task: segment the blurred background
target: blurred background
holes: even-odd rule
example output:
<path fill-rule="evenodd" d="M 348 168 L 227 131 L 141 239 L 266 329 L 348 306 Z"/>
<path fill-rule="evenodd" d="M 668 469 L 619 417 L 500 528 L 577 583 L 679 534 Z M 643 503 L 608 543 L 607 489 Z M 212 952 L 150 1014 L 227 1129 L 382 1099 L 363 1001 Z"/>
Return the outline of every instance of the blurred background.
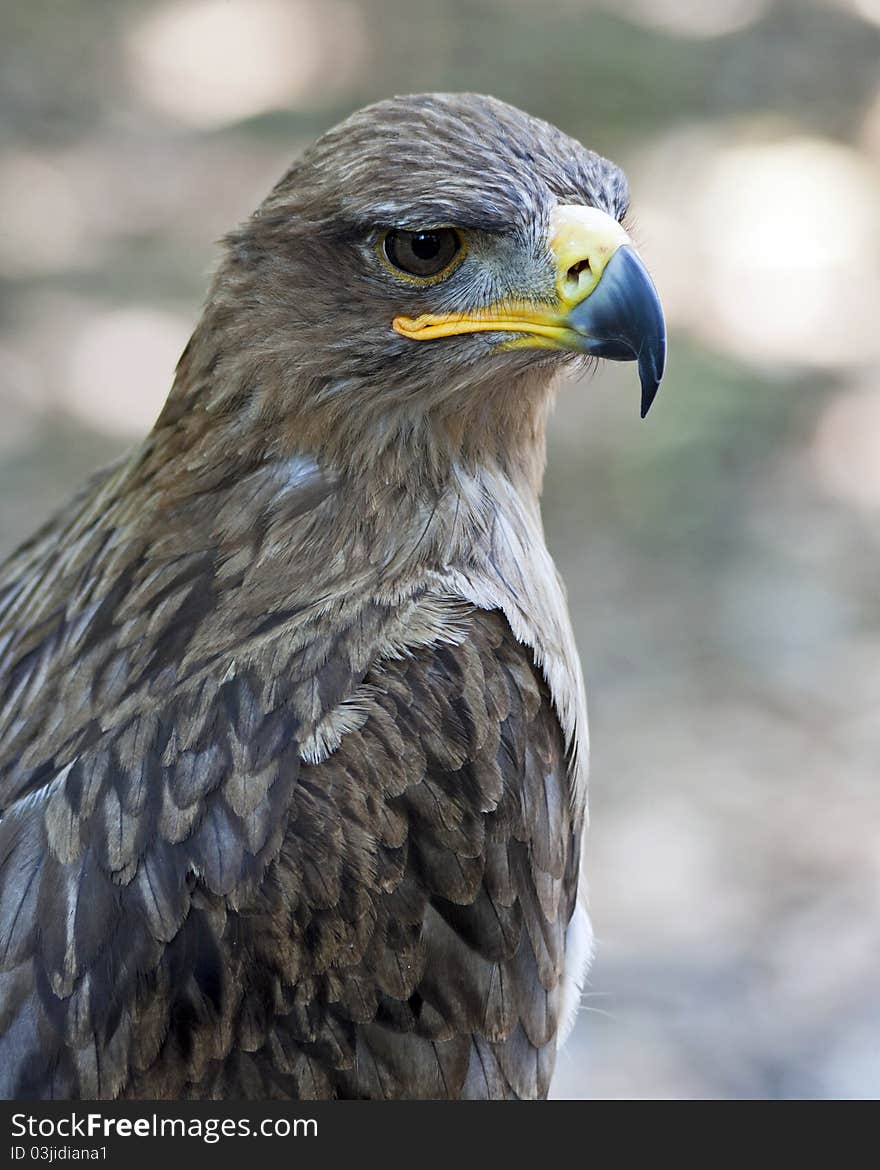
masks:
<path fill-rule="evenodd" d="M 0 556 L 8 552 L 92 470 L 137 440 L 154 420 L 200 306 L 219 235 L 248 214 L 304 144 L 359 104 L 402 91 L 460 88 L 491 92 L 550 120 L 625 166 L 631 182 L 635 233 L 664 298 L 672 334 L 669 372 L 649 420 L 640 424 L 634 369 L 610 366 L 561 395 L 552 433 L 545 499 L 547 538 L 567 581 L 591 699 L 593 755 L 589 877 L 599 952 L 575 1035 L 559 1059 L 557 1098 L 880 1097 L 880 594 L 880 0 L 206 0 L 1 0 L 0 34 Z"/>

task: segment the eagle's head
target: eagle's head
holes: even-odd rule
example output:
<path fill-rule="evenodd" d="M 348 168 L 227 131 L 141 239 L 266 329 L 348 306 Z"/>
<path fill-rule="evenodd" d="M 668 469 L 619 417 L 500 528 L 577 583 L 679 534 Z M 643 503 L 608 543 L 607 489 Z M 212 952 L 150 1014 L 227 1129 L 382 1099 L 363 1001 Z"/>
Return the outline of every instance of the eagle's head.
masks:
<path fill-rule="evenodd" d="M 665 361 L 665 325 L 655 289 L 621 222 L 628 204 L 626 179 L 618 167 L 549 125 L 489 96 L 431 94 L 397 98 L 364 108 L 325 134 L 295 163 L 251 219 L 227 238 L 228 252 L 214 287 L 206 319 L 223 344 L 195 346 L 210 363 L 213 398 L 245 383 L 262 406 L 319 446 L 322 434 L 341 459 L 380 450 L 443 433 L 447 445 L 474 443 L 474 432 L 515 430 L 538 400 L 544 400 L 559 364 L 583 354 L 638 362 L 644 417 L 656 393 Z"/>

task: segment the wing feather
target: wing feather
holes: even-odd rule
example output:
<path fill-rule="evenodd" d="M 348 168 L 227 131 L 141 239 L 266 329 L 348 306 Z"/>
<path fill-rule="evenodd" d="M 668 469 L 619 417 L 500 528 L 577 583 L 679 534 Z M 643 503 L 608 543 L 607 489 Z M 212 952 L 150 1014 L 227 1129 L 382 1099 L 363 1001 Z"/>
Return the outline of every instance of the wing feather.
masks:
<path fill-rule="evenodd" d="M 560 1021 L 566 928 L 575 907 L 581 825 L 573 818 L 565 743 L 544 678 L 501 614 L 426 593 L 407 601 L 407 618 L 420 632 L 409 648 L 399 605 L 368 601 L 336 611 L 328 634 L 319 615 L 294 637 L 286 624 L 295 610 L 262 613 L 246 652 L 218 650 L 228 632 L 219 623 L 207 656 L 195 635 L 211 622 L 220 574 L 234 574 L 234 557 L 220 566 L 205 548 L 156 563 L 144 548 L 115 546 L 112 531 L 95 540 L 81 510 L 98 506 L 85 494 L 56 525 L 34 538 L 0 574 L 0 1063 L 1 1095 L 84 1097 L 541 1097 L 548 1089 Z M 54 566 L 62 585 L 41 594 L 31 577 Z M 423 631 L 442 627 L 445 605 L 456 637 L 429 639 Z M 89 585 L 101 557 L 108 589 Z"/>

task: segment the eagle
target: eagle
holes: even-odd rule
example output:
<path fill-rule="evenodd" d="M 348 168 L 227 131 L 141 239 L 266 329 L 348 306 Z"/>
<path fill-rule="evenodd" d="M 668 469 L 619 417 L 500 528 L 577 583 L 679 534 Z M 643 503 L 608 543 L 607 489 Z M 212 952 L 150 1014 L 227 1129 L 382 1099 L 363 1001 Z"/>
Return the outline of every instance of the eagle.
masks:
<path fill-rule="evenodd" d="M 389 99 L 354 113 L 301 154 L 252 217 L 228 236 L 208 297 L 155 427 L 138 447 L 94 478 L 0 568 L 0 1095 L 17 1098 L 526 1099 L 547 1097 L 557 1051 L 573 1021 L 592 943 L 579 886 L 586 792 L 586 714 L 583 683 L 562 585 L 545 544 L 539 505 L 547 418 L 560 370 L 601 357 L 637 361 L 644 417 L 664 373 L 665 327 L 657 293 L 624 225 L 628 187 L 621 169 L 550 125 L 486 95 L 430 94 Z"/>

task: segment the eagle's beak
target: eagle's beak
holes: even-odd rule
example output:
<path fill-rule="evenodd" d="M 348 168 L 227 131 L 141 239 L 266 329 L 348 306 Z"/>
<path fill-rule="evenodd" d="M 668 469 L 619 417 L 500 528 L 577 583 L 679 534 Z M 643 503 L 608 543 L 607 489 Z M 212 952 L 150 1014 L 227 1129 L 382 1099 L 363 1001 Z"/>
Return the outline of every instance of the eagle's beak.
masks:
<path fill-rule="evenodd" d="M 538 347 L 571 350 L 616 360 L 637 360 L 641 385 L 641 415 L 644 419 L 658 390 L 665 366 L 666 339 L 664 318 L 656 288 L 621 225 L 606 212 L 584 206 L 559 205 L 551 215 L 550 249 L 556 262 L 556 305 L 509 301 L 463 314 L 425 314 L 416 318 L 396 317 L 392 325 L 399 334 L 421 341 L 471 332 L 502 332 L 520 335 L 502 342 L 505 348 Z"/>
<path fill-rule="evenodd" d="M 641 385 L 641 418 L 645 417 L 657 393 L 665 367 L 666 337 L 664 315 L 654 283 L 621 225 L 609 215 L 597 209 L 577 206 L 558 206 L 553 213 L 551 247 L 557 259 L 558 272 L 557 285 L 560 300 L 568 309 L 564 324 L 576 334 L 574 348 L 590 354 L 615 360 L 637 360 Z"/>

